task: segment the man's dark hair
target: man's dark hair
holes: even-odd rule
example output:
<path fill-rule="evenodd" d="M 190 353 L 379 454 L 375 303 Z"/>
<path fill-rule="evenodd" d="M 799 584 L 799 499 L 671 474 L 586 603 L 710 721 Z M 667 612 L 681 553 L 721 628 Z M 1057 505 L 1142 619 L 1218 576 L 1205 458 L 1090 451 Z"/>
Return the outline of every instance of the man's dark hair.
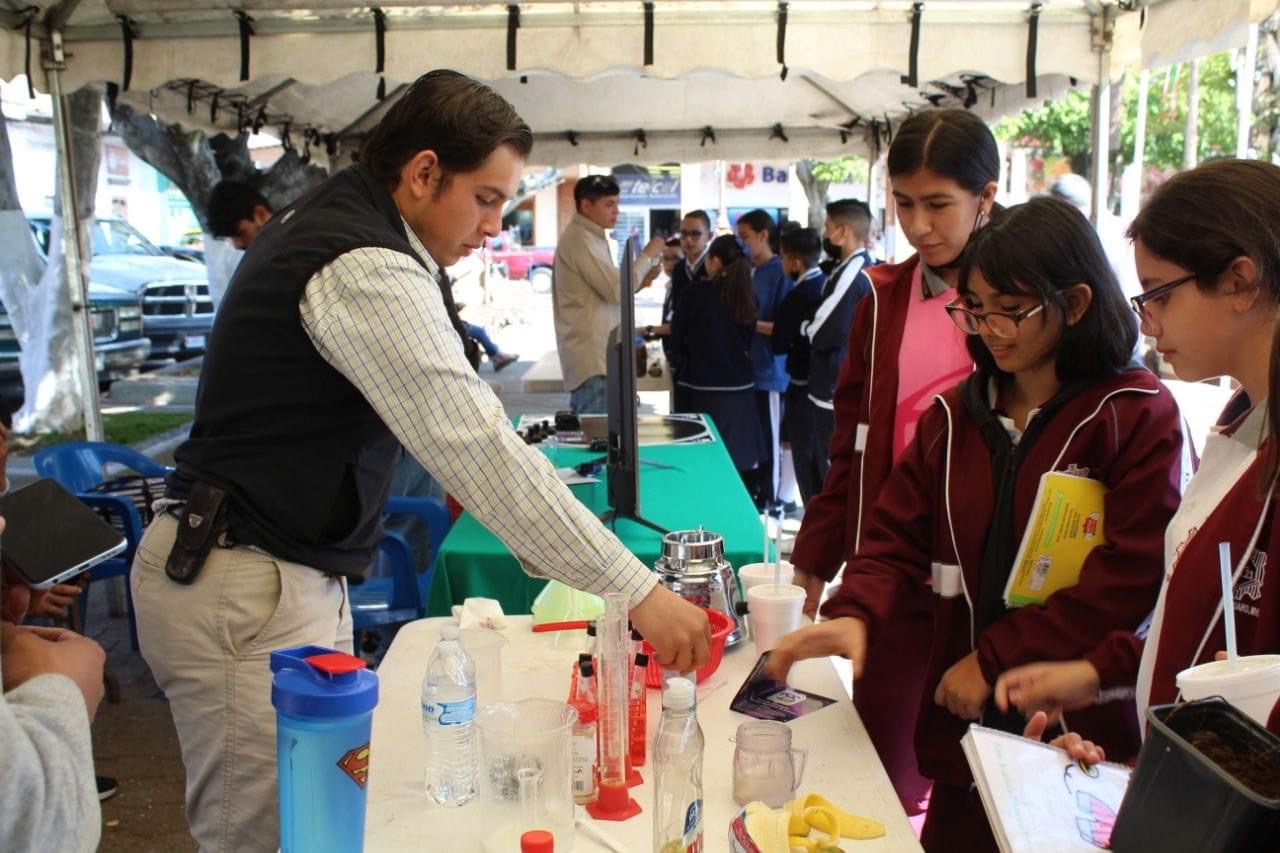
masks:
<path fill-rule="evenodd" d="M 762 209 L 754 209 L 740 216 L 736 222 L 746 225 L 756 232 L 767 231 L 769 248 L 776 253 L 778 249 L 778 236 L 779 232 L 778 225 L 770 214 Z"/>
<path fill-rule="evenodd" d="M 857 199 L 842 199 L 826 204 L 826 214 L 829 219 L 836 223 L 850 227 L 858 240 L 864 241 L 869 237 L 872 218 L 872 212 L 867 204 Z"/>
<path fill-rule="evenodd" d="M 784 230 L 779 239 L 782 254 L 800 259 L 807 269 L 817 266 L 822 252 L 822 244 L 821 237 L 816 229 L 804 227 L 793 227 Z"/>
<path fill-rule="evenodd" d="M 980 194 L 988 183 L 999 180 L 1000 156 L 996 141 L 991 131 L 981 118 L 963 109 L 922 110 L 902 122 L 889 148 L 887 162 L 890 177 L 912 174 L 923 167 L 952 180 L 971 193 Z"/>
<path fill-rule="evenodd" d="M 206 211 L 206 217 L 209 233 L 218 238 L 229 238 L 235 236 L 239 230 L 239 223 L 243 220 L 253 220 L 255 207 L 261 206 L 271 213 L 274 209 L 264 196 L 257 190 L 245 183 L 232 180 L 224 180 L 216 185 L 211 191 Z"/>
<path fill-rule="evenodd" d="M 620 195 L 620 186 L 612 175 L 590 175 L 578 180 L 574 187 L 574 193 L 575 207 L 585 200 L 594 202 L 601 198 Z"/>
<path fill-rule="evenodd" d="M 489 87 L 456 71 L 434 70 L 418 78 L 375 126 L 361 148 L 357 160 L 365 165 L 390 189 L 399 185 L 401 169 L 419 152 L 430 149 L 437 155 L 443 174 L 442 189 L 452 173 L 475 171 L 501 145 L 511 146 L 521 157 L 528 157 L 534 140 L 530 128 L 507 101 Z"/>
<path fill-rule="evenodd" d="M 1076 206 L 1046 195 L 1009 208 L 992 223 L 974 233 L 961 259 L 958 292 L 963 297 L 970 295 L 970 279 L 976 270 L 997 293 L 1038 298 L 1046 306 L 1041 316 L 1025 322 L 1043 322 L 1064 317 L 1067 304 L 1063 292 L 1082 282 L 1092 290 L 1092 301 L 1079 321 L 1063 330 L 1056 354 L 1056 373 L 1061 382 L 1096 379 L 1116 373 L 1129 364 L 1138 338 L 1137 320 L 1121 290 L 1094 228 Z M 967 336 L 968 349 L 977 366 L 991 374 L 999 369 L 992 355 L 978 335 Z"/>
<path fill-rule="evenodd" d="M 710 233 L 712 227 L 710 218 L 707 212 L 701 209 L 695 209 L 684 214 L 681 220 L 693 218 L 700 220 L 708 233 Z"/>

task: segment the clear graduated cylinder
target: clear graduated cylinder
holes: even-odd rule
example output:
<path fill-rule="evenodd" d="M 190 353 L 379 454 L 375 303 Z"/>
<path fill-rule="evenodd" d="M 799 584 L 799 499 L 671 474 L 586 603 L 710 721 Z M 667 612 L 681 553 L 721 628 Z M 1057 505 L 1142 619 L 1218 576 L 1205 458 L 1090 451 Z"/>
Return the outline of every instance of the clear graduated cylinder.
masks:
<path fill-rule="evenodd" d="M 599 680 L 600 788 L 626 788 L 626 758 L 628 750 L 628 716 L 630 675 L 632 667 L 629 632 L 627 628 L 627 599 L 622 593 L 609 593 L 604 596 L 606 608 L 598 630 L 597 653 L 600 665 Z"/>
<path fill-rule="evenodd" d="M 477 755 L 473 722 L 476 710 L 476 683 L 474 665 L 458 641 L 459 632 L 457 626 L 447 625 L 441 629 L 440 639 L 430 659 L 420 694 L 426 744 L 426 788 L 429 796 L 439 805 L 462 806 L 475 796 L 477 788 Z"/>

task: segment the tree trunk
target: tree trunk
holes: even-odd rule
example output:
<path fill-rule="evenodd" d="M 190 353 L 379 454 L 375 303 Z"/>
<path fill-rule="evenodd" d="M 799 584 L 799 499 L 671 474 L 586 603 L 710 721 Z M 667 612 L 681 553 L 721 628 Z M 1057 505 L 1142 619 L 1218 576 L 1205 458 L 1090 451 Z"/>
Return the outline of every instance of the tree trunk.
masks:
<path fill-rule="evenodd" d="M 808 226 L 821 232 L 824 227 L 829 183 L 818 179 L 813 172 L 817 161 L 807 159 L 796 162 L 796 175 L 804 190 L 809 205 Z"/>
<path fill-rule="evenodd" d="M 219 303 L 241 254 L 228 243 L 211 236 L 207 220 L 207 205 L 212 188 L 223 179 L 240 181 L 255 187 L 265 196 L 275 210 L 281 209 L 326 179 L 328 173 L 318 165 L 303 162 L 297 151 L 287 150 L 265 173 L 258 169 L 250 156 L 248 134 L 208 136 L 201 131 L 188 130 L 177 124 L 163 124 L 151 115 L 139 112 L 127 103 L 119 100 L 111 114 L 113 126 L 133 153 L 165 175 L 184 193 L 191 205 L 204 234 L 206 269 L 215 306 Z"/>
<path fill-rule="evenodd" d="M 1197 58 L 1189 63 L 1188 88 L 1188 100 L 1184 136 L 1184 147 L 1183 170 L 1189 170 L 1196 166 L 1198 158 L 1198 128 L 1200 63 Z"/>

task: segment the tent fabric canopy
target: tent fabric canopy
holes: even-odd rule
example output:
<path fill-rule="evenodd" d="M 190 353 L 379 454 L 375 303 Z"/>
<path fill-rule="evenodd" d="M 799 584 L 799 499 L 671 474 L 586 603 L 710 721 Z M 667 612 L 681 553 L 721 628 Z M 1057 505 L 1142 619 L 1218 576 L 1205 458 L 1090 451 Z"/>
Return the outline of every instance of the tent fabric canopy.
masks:
<path fill-rule="evenodd" d="M 417 3 L 382 1 L 382 65 L 379 70 L 378 22 L 371 6 L 328 0 L 131 0 L 0 0 L 0 18 L 17 27 L 0 34 L 0 73 L 7 79 L 23 72 L 27 47 L 20 10 L 35 6 L 37 37 L 47 16 L 70 12 L 62 28 L 68 56 L 62 84 L 68 91 L 87 83 L 124 83 L 126 19 L 132 38 L 128 102 L 183 125 L 233 131 L 257 120 L 301 147 L 306 137 L 319 153 L 353 148 L 406 84 L 431 68 L 452 67 L 488 82 L 512 102 L 536 132 L 535 160 L 544 164 L 687 161 L 757 157 L 788 159 L 874 153 L 906 114 L 932 104 L 966 106 L 991 119 L 1099 79 L 1101 45 L 1110 46 L 1109 77 L 1126 67 L 1173 61 L 1242 43 L 1248 26 L 1276 8 L 1275 0 L 1138 0 L 1123 5 L 1093 0 L 931 0 L 914 4 L 908 0 L 661 0 L 648 4 L 631 0 Z M 1025 82 L 1034 67 L 1035 98 Z M 1034 21 L 1035 51 L 1028 51 Z"/>

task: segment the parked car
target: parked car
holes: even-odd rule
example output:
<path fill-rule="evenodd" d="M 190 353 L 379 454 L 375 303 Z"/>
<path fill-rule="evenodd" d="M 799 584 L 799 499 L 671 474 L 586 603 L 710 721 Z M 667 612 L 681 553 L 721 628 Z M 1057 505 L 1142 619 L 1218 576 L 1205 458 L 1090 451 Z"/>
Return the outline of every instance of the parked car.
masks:
<path fill-rule="evenodd" d="M 124 377 L 144 364 L 151 351 L 151 343 L 143 334 L 143 314 L 139 297 L 132 293 L 94 282 L 89 285 L 90 316 L 93 328 L 95 365 L 100 383 L 105 384 Z M 0 306 L 0 395 L 13 402 L 23 397 L 23 386 L 19 362 L 19 346 L 8 313 Z"/>
<path fill-rule="evenodd" d="M 144 335 L 150 340 L 152 360 L 183 359 L 202 355 L 214 318 L 214 306 L 210 296 L 206 270 L 202 263 L 169 257 L 122 219 L 98 216 L 89 226 L 92 245 L 91 280 L 132 295 L 141 300 Z M 40 250 L 47 254 L 51 224 L 49 216 L 29 216 L 28 220 Z"/>
<path fill-rule="evenodd" d="M 523 247 L 511 240 L 508 234 L 503 233 L 487 241 L 488 249 L 492 262 L 500 267 L 508 279 L 528 279 L 536 292 L 544 293 L 550 291 L 555 254 L 555 247 Z"/>

